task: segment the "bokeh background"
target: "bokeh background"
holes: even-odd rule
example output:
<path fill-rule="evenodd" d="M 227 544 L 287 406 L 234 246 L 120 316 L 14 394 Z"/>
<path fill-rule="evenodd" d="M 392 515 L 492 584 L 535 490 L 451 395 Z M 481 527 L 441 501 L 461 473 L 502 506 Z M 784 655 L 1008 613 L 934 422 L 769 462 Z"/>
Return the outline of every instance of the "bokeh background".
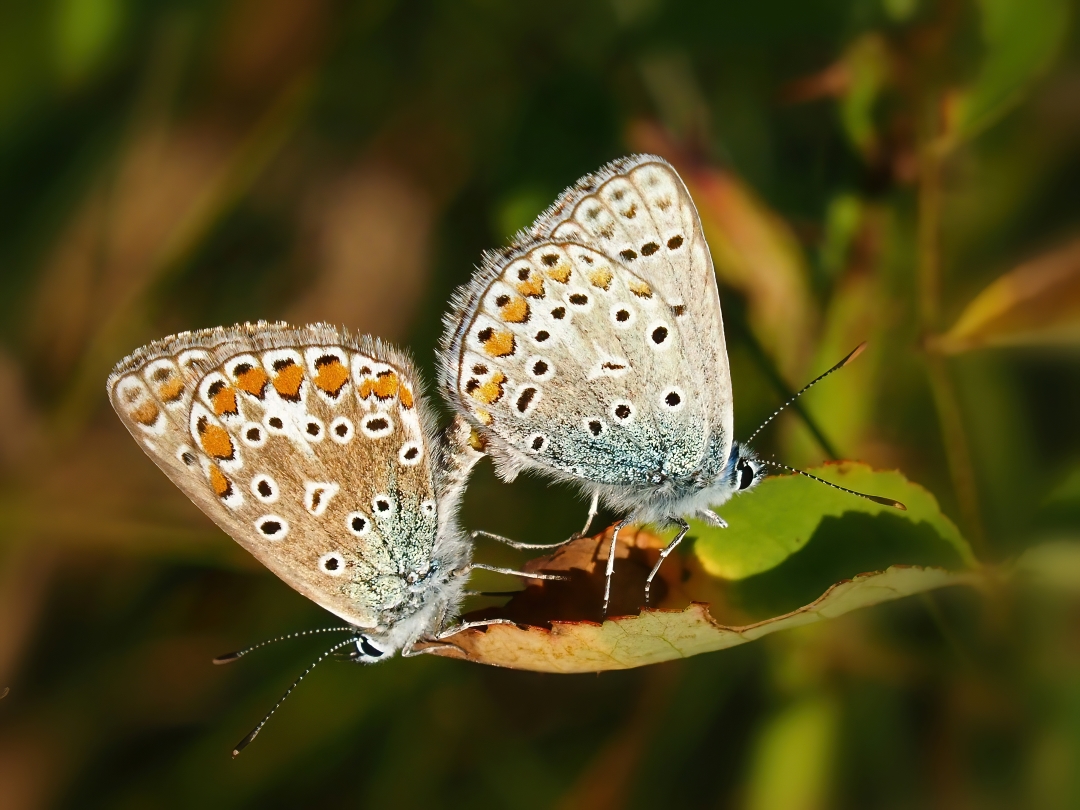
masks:
<path fill-rule="evenodd" d="M 784 396 L 866 339 L 871 349 L 762 437 L 762 448 L 795 465 L 849 457 L 902 471 L 934 492 L 986 564 L 1001 567 L 1036 542 L 1080 539 L 1080 42 L 1070 0 L 572 0 L 377 0 L 8 0 L 0 17 L 0 690 L 0 807 L 391 806 L 858 808 L 1080 807 L 1080 608 L 1062 592 L 1009 585 L 915 597 L 693 660 L 601 676 L 535 675 L 425 658 L 362 668 L 334 661 L 317 670 L 238 760 L 228 752 L 324 644 L 297 640 L 220 669 L 210 657 L 281 632 L 324 625 L 328 617 L 257 566 L 153 468 L 108 408 L 103 383 L 112 364 L 140 344 L 174 331 L 260 318 L 334 321 L 408 346 L 430 378 L 444 303 L 487 249 L 501 245 L 580 175 L 631 151 L 659 152 L 680 168 L 698 202 L 717 265 L 733 367 L 737 434 L 746 436 Z M 484 464 L 467 496 L 464 523 L 543 543 L 579 528 L 585 506 L 568 491 L 527 480 L 502 486 Z M 481 559 L 519 563 L 507 550 L 481 546 Z"/>

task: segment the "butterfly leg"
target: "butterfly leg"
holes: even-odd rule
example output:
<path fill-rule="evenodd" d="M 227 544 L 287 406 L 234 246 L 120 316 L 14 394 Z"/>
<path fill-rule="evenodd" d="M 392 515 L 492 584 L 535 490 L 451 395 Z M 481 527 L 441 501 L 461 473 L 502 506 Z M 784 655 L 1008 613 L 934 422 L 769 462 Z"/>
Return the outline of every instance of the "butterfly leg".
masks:
<path fill-rule="evenodd" d="M 696 517 L 706 523 L 719 528 L 728 528 L 726 521 L 716 513 L 709 509 L 698 509 L 695 514 Z"/>
<path fill-rule="evenodd" d="M 615 555 L 618 537 L 620 530 L 629 524 L 629 519 L 624 519 L 615 525 L 608 552 L 608 556 L 606 568 L 604 597 L 602 611 L 602 619 L 606 619 L 607 612 L 609 608 L 611 584 L 613 576 Z"/>
<path fill-rule="evenodd" d="M 581 531 L 571 538 L 571 540 L 587 536 L 590 526 L 598 511 L 599 492 L 594 491 L 591 500 L 589 510 L 585 524 Z"/>
<path fill-rule="evenodd" d="M 552 550 L 568 544 L 587 535 L 592 522 L 598 512 L 598 493 L 593 493 L 586 522 L 582 530 L 562 541 L 551 544 L 538 544 L 516 541 L 504 536 L 481 530 L 473 531 L 470 536 L 474 542 L 479 538 L 491 539 L 518 550 Z"/>
<path fill-rule="evenodd" d="M 493 626 L 496 625 L 507 625 L 516 626 L 517 623 L 508 619 L 491 619 L 487 620 L 482 620 L 466 622 L 462 622 L 444 630 L 435 636 L 436 640 L 442 640 L 459 632 L 472 628 Z"/>
<path fill-rule="evenodd" d="M 651 571 L 646 580 L 645 587 L 645 606 L 648 607 L 650 598 L 650 591 L 651 585 L 661 566 L 666 559 L 684 539 L 690 528 L 688 523 L 680 518 L 676 521 L 680 526 L 680 531 L 676 536 L 660 553 L 659 559 Z"/>
<path fill-rule="evenodd" d="M 473 563 L 463 569 L 459 569 L 460 573 L 454 572 L 460 576 L 466 576 L 473 570 L 485 570 L 512 576 L 517 576 L 528 579 L 533 579 L 557 581 L 564 581 L 569 578 L 559 575 L 520 571 L 513 569 L 478 563 Z"/>
<path fill-rule="evenodd" d="M 579 538 L 577 534 L 565 540 L 552 544 L 538 544 L 516 541 L 509 538 L 482 530 L 476 530 L 471 533 L 471 539 L 474 541 L 479 538 L 484 538 L 494 540 L 517 550 L 544 550 L 557 548 Z"/>

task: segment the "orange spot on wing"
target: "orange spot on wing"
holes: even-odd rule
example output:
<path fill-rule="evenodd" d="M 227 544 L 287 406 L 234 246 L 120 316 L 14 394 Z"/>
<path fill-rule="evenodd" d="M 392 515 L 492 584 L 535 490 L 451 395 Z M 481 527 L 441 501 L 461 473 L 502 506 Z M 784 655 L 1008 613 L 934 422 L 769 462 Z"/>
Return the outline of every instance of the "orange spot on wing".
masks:
<path fill-rule="evenodd" d="M 215 494 L 220 498 L 226 498 L 231 492 L 232 488 L 231 483 L 221 471 L 215 466 L 210 466 L 209 477 L 211 487 Z"/>
<path fill-rule="evenodd" d="M 313 383 L 321 390 L 333 396 L 337 396 L 348 380 L 350 372 L 335 358 L 321 365 L 316 364 L 317 372 Z"/>
<path fill-rule="evenodd" d="M 226 414 L 230 415 L 234 415 L 238 414 L 237 400 L 235 390 L 230 387 L 224 386 L 212 396 L 212 401 L 213 407 L 216 415 L 221 416 Z"/>
<path fill-rule="evenodd" d="M 261 399 L 264 393 L 265 387 L 269 381 L 269 376 L 262 368 L 256 367 L 251 367 L 236 376 L 236 383 L 238 388 L 246 393 Z"/>
<path fill-rule="evenodd" d="M 199 428 L 201 446 L 206 453 L 212 457 L 225 460 L 234 458 L 234 448 L 231 440 L 226 430 L 220 426 L 200 421 Z"/>
<path fill-rule="evenodd" d="M 629 286 L 633 294 L 641 298 L 651 298 L 653 294 L 652 287 L 643 281 L 635 280 L 630 282 Z"/>
<path fill-rule="evenodd" d="M 411 390 L 402 384 L 399 394 L 399 400 L 402 406 L 406 409 L 412 409 L 414 406 L 414 399 Z"/>
<path fill-rule="evenodd" d="M 494 420 L 492 416 L 488 411 L 481 409 L 476 409 L 474 412 L 479 421 L 486 426 L 490 426 Z"/>
<path fill-rule="evenodd" d="M 180 398 L 184 391 L 184 383 L 180 377 L 176 376 L 161 385 L 158 391 L 159 395 L 164 402 L 173 402 Z"/>
<path fill-rule="evenodd" d="M 390 371 L 383 371 L 378 374 L 375 382 L 371 387 L 371 391 L 381 400 L 385 400 L 391 398 L 397 394 L 400 386 L 399 380 L 396 374 Z"/>
<path fill-rule="evenodd" d="M 366 399 L 371 395 L 373 384 L 370 379 L 364 379 L 361 384 L 359 390 L 359 395 L 362 399 Z"/>
<path fill-rule="evenodd" d="M 293 362 L 279 370 L 274 378 L 273 383 L 275 389 L 282 398 L 294 401 L 299 400 L 299 392 L 304 376 L 302 368 Z"/>
<path fill-rule="evenodd" d="M 512 323 L 521 323 L 525 322 L 529 319 L 530 313 L 529 307 L 527 301 L 523 298 L 515 298 L 501 308 L 501 316 L 504 321 Z"/>
<path fill-rule="evenodd" d="M 571 276 L 571 269 L 568 265 L 560 263 L 560 264 L 546 271 L 548 276 L 557 282 L 564 284 L 568 282 Z"/>
<path fill-rule="evenodd" d="M 514 354 L 515 350 L 515 340 L 513 334 L 508 331 L 495 331 L 488 339 L 484 341 L 483 345 L 486 352 L 493 357 L 501 357 Z"/>
<path fill-rule="evenodd" d="M 146 401 L 132 411 L 130 415 L 133 420 L 148 427 L 153 425 L 157 420 L 160 414 L 160 410 L 154 402 L 150 401 Z"/>
<path fill-rule="evenodd" d="M 506 378 L 501 372 L 496 372 L 488 382 L 478 386 L 471 391 L 470 395 L 479 402 L 489 405 L 499 401 L 503 395 Z"/>
<path fill-rule="evenodd" d="M 539 273 L 532 273 L 529 278 L 517 284 L 516 287 L 520 294 L 527 297 L 539 298 L 543 298 L 545 294 L 543 279 Z"/>
<path fill-rule="evenodd" d="M 588 277 L 591 284 L 596 287 L 607 291 L 613 278 L 612 272 L 607 268 L 598 268 L 589 272 Z"/>

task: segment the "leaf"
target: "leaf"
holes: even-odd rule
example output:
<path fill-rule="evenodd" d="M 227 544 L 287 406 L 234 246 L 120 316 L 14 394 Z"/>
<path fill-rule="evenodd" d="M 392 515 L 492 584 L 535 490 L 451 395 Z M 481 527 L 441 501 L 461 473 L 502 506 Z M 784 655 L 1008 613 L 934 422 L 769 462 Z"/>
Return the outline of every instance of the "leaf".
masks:
<path fill-rule="evenodd" d="M 979 0 L 982 16 L 982 36 L 986 51 L 981 69 L 973 84 L 955 100 L 952 110 L 952 144 L 971 138 L 990 126 L 1021 100 L 1029 87 L 1053 62 L 1069 29 L 1069 0 Z"/>
<path fill-rule="evenodd" d="M 827 519 L 853 513 L 876 516 L 882 515 L 910 524 L 924 524 L 967 565 L 975 563 L 970 550 L 955 526 L 941 512 L 935 498 L 925 489 L 906 480 L 901 473 L 876 471 L 860 463 L 842 462 L 807 471 L 826 480 L 857 491 L 894 498 L 907 506 L 907 513 L 902 515 L 896 510 L 822 485 L 803 476 L 782 476 L 765 479 L 753 492 L 735 498 L 719 510 L 729 526 L 726 530 L 691 519 L 692 534 L 697 537 L 695 551 L 708 574 L 730 580 L 742 579 L 774 568 L 803 547 Z M 897 556 L 904 552 L 898 548 L 889 550 L 894 557 L 884 563 L 905 562 Z"/>
<path fill-rule="evenodd" d="M 1042 345 L 1059 344 L 1080 345 L 1080 239 L 1060 249 L 1043 255 L 1018 267 L 995 280 L 969 303 L 950 330 L 934 342 L 935 348 L 946 353 L 958 353 L 989 346 Z"/>
<path fill-rule="evenodd" d="M 502 620 L 510 623 L 466 629 L 424 648 L 426 652 L 500 666 L 548 672 L 591 672 L 635 667 L 727 648 L 782 630 L 911 594 L 973 580 L 971 550 L 928 492 L 893 472 L 876 472 L 860 464 L 847 462 L 818 469 L 815 473 L 910 501 L 908 512 L 881 507 L 801 478 L 771 478 L 723 509 L 732 529 L 716 530 L 695 524 L 697 553 L 670 555 L 652 589 L 658 609 L 642 609 L 645 578 L 668 540 L 630 527 L 619 534 L 610 618 L 601 624 L 599 615 L 611 531 L 563 546 L 553 556 L 530 561 L 525 570 L 564 573 L 566 582 L 533 582 L 504 606 L 468 614 L 468 621 Z M 718 563 L 743 575 L 738 579 L 718 579 L 708 569 Z M 729 549 L 719 538 L 745 523 Z M 754 546 L 754 537 L 767 546 L 763 554 Z M 704 535 L 719 531 L 716 541 Z M 803 482 L 815 489 L 802 491 Z"/>
<path fill-rule="evenodd" d="M 837 583 L 817 600 L 790 613 L 745 626 L 723 626 L 714 619 L 706 604 L 694 603 L 682 610 L 644 610 L 639 616 L 619 617 L 602 623 L 553 621 L 550 627 L 495 625 L 484 629 L 470 628 L 445 639 L 444 646 L 428 647 L 427 652 L 498 666 L 544 672 L 575 673 L 627 669 L 729 648 L 783 630 L 842 615 L 850 611 L 936 588 L 971 581 L 971 575 L 932 568 L 894 566 L 884 571 L 859 575 L 851 580 Z"/>

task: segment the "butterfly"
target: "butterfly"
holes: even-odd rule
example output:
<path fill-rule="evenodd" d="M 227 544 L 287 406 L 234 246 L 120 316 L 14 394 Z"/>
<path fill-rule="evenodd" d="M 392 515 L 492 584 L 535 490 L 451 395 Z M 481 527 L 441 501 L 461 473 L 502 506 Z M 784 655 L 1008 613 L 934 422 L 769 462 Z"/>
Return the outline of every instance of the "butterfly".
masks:
<path fill-rule="evenodd" d="M 647 577 L 645 598 L 661 564 L 690 531 L 684 516 L 695 516 L 719 527 L 727 524 L 712 510 L 763 479 L 767 463 L 734 438 L 732 386 L 719 296 L 713 264 L 695 205 L 677 172 L 661 157 L 639 155 L 617 160 L 579 180 L 506 249 L 487 254 L 469 282 L 455 293 L 440 348 L 440 388 L 453 407 L 483 436 L 499 477 L 508 482 L 527 469 L 575 485 L 591 497 L 586 533 L 601 501 L 622 516 L 610 542 L 603 609 L 606 616 L 619 529 L 631 523 L 677 524 L 680 530 Z M 852 360 L 857 350 L 818 380 Z"/>
<path fill-rule="evenodd" d="M 416 641 L 438 639 L 463 599 L 468 573 L 479 567 L 515 575 L 519 572 L 471 563 L 472 543 L 457 526 L 456 515 L 468 473 L 482 455 L 471 448 L 471 430 L 460 420 L 440 435 L 423 394 L 420 378 L 406 355 L 381 341 L 322 324 L 298 328 L 261 322 L 178 334 L 142 347 L 118 364 L 106 382 L 110 402 L 141 448 L 202 511 L 285 583 L 346 622 L 349 637 L 322 656 L 350 646 L 352 660 L 369 664 L 395 654 L 413 655 Z M 251 742 L 268 717 L 235 750 Z"/>

